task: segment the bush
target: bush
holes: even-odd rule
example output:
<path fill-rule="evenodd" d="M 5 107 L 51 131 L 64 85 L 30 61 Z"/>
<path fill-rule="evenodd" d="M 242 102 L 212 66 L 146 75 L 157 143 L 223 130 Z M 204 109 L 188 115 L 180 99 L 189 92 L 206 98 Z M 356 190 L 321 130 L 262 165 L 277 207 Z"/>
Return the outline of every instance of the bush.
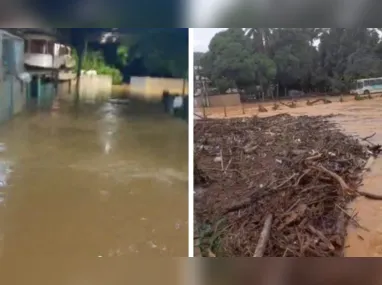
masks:
<path fill-rule="evenodd" d="M 93 51 L 89 50 L 86 55 L 86 57 L 83 62 L 82 69 L 85 70 L 94 70 L 98 73 L 96 74 L 104 75 L 108 75 L 112 77 L 112 82 L 116 85 L 121 84 L 123 80 L 123 76 L 120 70 L 112 66 L 107 65 L 105 62 L 104 57 L 102 53 L 98 51 Z M 76 62 L 76 70 L 78 67 L 78 56 L 75 50 L 74 50 L 72 55 Z"/>
<path fill-rule="evenodd" d="M 112 77 L 112 81 L 114 85 L 117 85 L 122 83 L 123 79 L 122 73 L 116 68 L 108 66 L 101 66 L 97 72 L 99 74 L 104 75 L 108 75 Z"/>

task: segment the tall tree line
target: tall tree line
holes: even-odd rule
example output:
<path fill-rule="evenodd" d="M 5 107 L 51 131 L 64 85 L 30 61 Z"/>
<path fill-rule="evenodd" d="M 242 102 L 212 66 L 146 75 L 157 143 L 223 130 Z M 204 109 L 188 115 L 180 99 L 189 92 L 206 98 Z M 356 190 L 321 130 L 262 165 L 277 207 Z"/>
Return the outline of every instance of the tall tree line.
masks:
<path fill-rule="evenodd" d="M 379 34 L 382 30 L 378 28 L 357 28 L 353 29 L 337 28 L 231 28 L 215 35 L 209 45 L 209 51 L 203 54 L 195 54 L 195 64 L 202 66 L 202 75 L 209 78 L 214 86 L 221 92 L 233 87 L 247 93 L 262 90 L 265 95 L 272 87 L 277 86 L 282 90 L 293 89 L 302 90 L 306 92 L 330 92 L 334 93 L 347 92 L 351 89 L 356 79 L 371 77 L 382 77 L 382 44 Z"/>

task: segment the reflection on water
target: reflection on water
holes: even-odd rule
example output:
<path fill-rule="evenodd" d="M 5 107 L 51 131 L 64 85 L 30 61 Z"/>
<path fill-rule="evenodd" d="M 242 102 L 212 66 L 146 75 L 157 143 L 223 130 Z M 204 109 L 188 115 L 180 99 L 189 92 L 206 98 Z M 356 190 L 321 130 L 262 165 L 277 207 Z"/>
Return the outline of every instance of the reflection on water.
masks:
<path fill-rule="evenodd" d="M 132 102 L 130 106 L 114 105 L 107 103 L 100 105 L 85 105 L 75 110 L 65 105 L 54 111 L 26 113 L 0 126 L 0 242 L 2 249 L 0 263 L 12 271 L 22 264 L 14 261 L 27 259 L 31 262 L 42 262 L 41 267 L 52 268 L 52 263 L 63 264 L 78 264 L 97 260 L 149 256 L 187 256 L 187 158 L 187 123 L 169 117 L 152 105 L 146 106 Z M 7 284 L 16 284 L 8 280 Z"/>

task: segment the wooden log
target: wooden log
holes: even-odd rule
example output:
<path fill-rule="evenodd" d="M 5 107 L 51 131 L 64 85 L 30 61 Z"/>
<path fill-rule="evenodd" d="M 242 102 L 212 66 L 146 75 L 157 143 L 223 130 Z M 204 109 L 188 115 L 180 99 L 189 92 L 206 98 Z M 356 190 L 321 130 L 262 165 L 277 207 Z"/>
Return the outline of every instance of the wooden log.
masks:
<path fill-rule="evenodd" d="M 274 215 L 270 214 L 266 217 L 264 224 L 258 243 L 256 247 L 255 252 L 253 257 L 262 257 L 264 254 L 265 249 L 270 236 L 270 232 L 272 223 L 273 216 Z"/>
<path fill-rule="evenodd" d="M 261 112 L 268 112 L 268 111 L 264 106 L 260 105 L 258 105 L 258 111 Z"/>

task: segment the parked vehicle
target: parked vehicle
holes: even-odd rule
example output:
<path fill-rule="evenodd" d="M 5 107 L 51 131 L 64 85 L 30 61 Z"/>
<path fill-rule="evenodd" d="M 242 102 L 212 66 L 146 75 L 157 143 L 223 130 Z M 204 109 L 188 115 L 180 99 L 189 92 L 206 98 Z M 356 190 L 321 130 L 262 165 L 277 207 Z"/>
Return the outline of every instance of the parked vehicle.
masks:
<path fill-rule="evenodd" d="M 356 94 L 360 95 L 365 94 L 378 93 L 382 92 L 382 77 L 378 78 L 374 78 L 360 79 L 355 82 L 355 84 L 354 88 L 349 92 L 352 94 Z"/>

